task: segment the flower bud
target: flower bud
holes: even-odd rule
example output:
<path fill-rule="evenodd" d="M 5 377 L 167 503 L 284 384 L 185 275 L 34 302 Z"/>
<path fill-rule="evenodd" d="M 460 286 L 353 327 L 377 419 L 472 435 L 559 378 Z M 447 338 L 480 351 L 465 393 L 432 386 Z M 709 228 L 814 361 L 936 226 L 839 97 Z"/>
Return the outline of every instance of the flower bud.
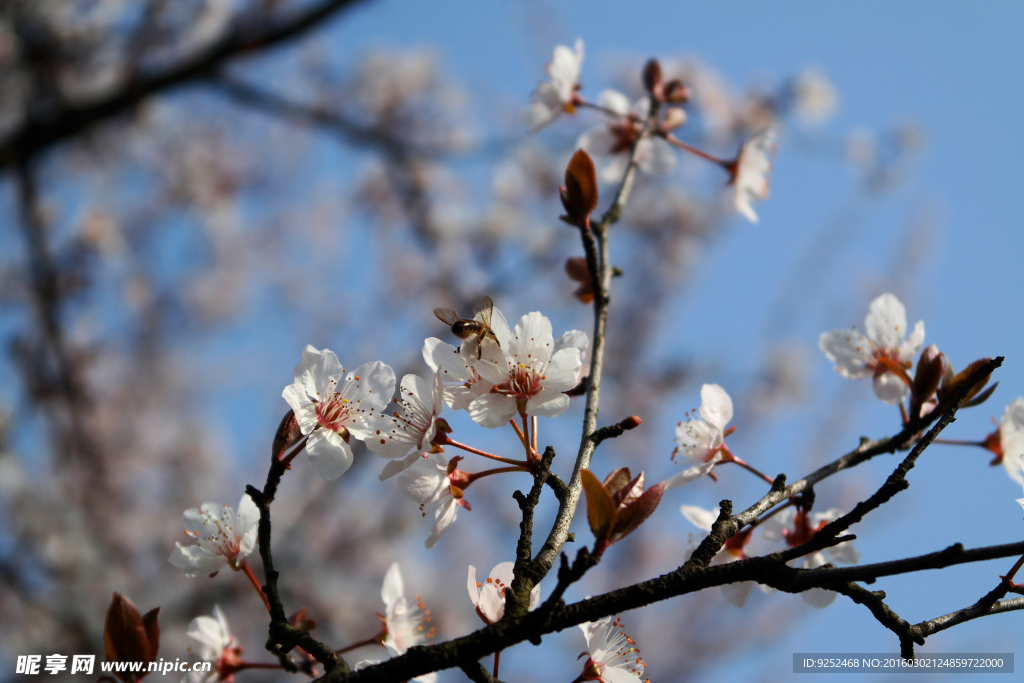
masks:
<path fill-rule="evenodd" d="M 910 409 L 911 418 L 919 417 L 922 406 L 933 397 L 943 378 L 945 370 L 945 357 L 938 349 L 936 345 L 932 344 L 923 350 L 919 360 L 912 385 Z"/>
<path fill-rule="evenodd" d="M 566 170 L 565 179 L 565 186 L 559 188 L 561 200 L 567 214 L 561 217 L 564 221 L 581 227 L 587 223 L 590 215 L 596 207 L 598 199 L 596 172 L 592 159 L 584 150 L 580 149 L 573 156 Z"/>
<path fill-rule="evenodd" d="M 652 58 L 646 64 L 643 70 L 643 79 L 644 85 L 650 95 L 657 101 L 664 101 L 664 96 L 662 84 L 662 70 L 658 61 Z"/>
<path fill-rule="evenodd" d="M 667 102 L 679 104 L 687 102 L 690 97 L 689 89 L 678 79 L 673 79 L 664 85 L 664 97 Z"/>

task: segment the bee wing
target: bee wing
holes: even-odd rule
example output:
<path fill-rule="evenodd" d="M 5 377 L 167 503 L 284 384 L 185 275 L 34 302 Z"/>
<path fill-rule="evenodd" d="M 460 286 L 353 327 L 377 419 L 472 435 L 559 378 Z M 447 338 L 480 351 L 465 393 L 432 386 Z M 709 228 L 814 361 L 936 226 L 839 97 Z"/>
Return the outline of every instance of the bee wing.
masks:
<path fill-rule="evenodd" d="M 494 306 L 492 299 L 488 296 L 484 295 L 477 300 L 474 306 L 474 313 L 479 316 L 479 321 L 489 328 L 491 324 L 491 320 Z"/>
<path fill-rule="evenodd" d="M 433 312 L 436 317 L 443 322 L 449 325 L 453 325 L 459 321 L 460 319 L 459 315 L 452 309 L 441 307 L 433 308 Z"/>

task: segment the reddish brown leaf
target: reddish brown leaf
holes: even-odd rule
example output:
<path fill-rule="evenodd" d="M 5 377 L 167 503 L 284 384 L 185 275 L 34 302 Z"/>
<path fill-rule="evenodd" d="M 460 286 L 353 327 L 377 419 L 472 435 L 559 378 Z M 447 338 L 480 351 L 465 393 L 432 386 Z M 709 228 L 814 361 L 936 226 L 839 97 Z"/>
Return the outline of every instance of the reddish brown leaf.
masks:
<path fill-rule="evenodd" d="M 586 498 L 588 522 L 592 532 L 599 543 L 607 540 L 615 523 L 617 511 L 613 498 L 589 470 L 582 470 L 581 479 Z"/>
<path fill-rule="evenodd" d="M 629 535 L 633 531 L 654 512 L 659 504 L 665 489 L 666 482 L 660 482 L 637 498 L 632 504 L 620 509 L 615 525 L 609 537 L 609 542 L 614 543 Z"/>

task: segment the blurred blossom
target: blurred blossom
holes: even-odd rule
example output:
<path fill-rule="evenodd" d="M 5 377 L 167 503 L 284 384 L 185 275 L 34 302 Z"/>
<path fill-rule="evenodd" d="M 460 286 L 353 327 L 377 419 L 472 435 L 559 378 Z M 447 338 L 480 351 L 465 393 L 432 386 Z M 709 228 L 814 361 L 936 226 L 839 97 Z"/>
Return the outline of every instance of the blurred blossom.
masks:
<path fill-rule="evenodd" d="M 758 223 L 758 217 L 751 206 L 751 202 L 767 199 L 769 194 L 769 182 L 768 175 L 772 167 L 772 161 L 775 151 L 776 132 L 774 126 L 770 126 L 752 137 L 744 143 L 737 159 L 729 168 L 732 177 L 731 181 L 734 188 L 734 202 L 737 210 L 753 223 Z"/>
<path fill-rule="evenodd" d="M 815 534 L 827 525 L 845 515 L 839 508 L 832 508 L 824 512 L 812 513 L 790 507 L 782 510 L 759 525 L 763 539 L 770 542 L 784 540 L 789 548 L 797 547 L 811 540 Z M 847 564 L 855 564 L 859 562 L 860 556 L 853 546 L 853 541 L 846 541 L 821 551 L 815 552 L 788 562 L 789 566 L 811 569 L 834 563 Z M 838 594 L 821 588 L 813 588 L 800 593 L 802 600 L 815 607 L 824 608 L 831 604 Z"/>
<path fill-rule="evenodd" d="M 193 508 L 185 511 L 183 519 L 187 534 L 195 539 L 195 545 L 187 546 L 177 543 L 168 560 L 174 566 L 185 570 L 185 576 L 192 578 L 205 574 L 214 574 L 228 564 L 233 569 L 239 568 L 239 562 L 252 552 L 256 543 L 259 511 L 247 493 L 241 499 L 237 514 L 227 504 L 204 503 L 198 510 Z"/>
<path fill-rule="evenodd" d="M 458 456 L 449 461 L 442 453 L 424 453 L 400 474 L 398 482 L 400 492 L 408 498 L 419 504 L 422 516 L 426 516 L 430 512 L 434 512 L 435 520 L 425 545 L 428 549 L 434 547 L 454 521 L 459 506 L 469 510 L 470 506 L 463 496 L 463 490 L 472 482 L 467 473 L 457 469 L 457 464 L 462 458 Z"/>
<path fill-rule="evenodd" d="M 643 97 L 631 105 L 625 95 L 613 90 L 605 90 L 600 93 L 599 103 L 606 111 L 605 122 L 590 129 L 577 140 L 576 146 L 585 150 L 598 161 L 599 168 L 598 175 L 602 182 L 609 184 L 620 182 L 625 174 L 635 145 L 637 162 L 640 170 L 650 175 L 665 175 L 675 167 L 675 153 L 669 143 L 661 137 L 647 137 L 640 139 L 644 124 L 649 114 L 651 103 L 649 98 Z"/>
<path fill-rule="evenodd" d="M 385 604 L 384 626 L 387 633 L 382 643 L 391 656 L 397 656 L 405 653 L 409 648 L 424 644 L 433 636 L 434 631 L 429 625 L 431 621 L 430 611 L 425 609 L 423 602 L 418 597 L 415 606 L 409 604 L 404 595 L 404 583 L 398 563 L 394 562 L 389 568 L 382 587 L 382 598 Z M 430 673 L 412 679 L 424 683 L 433 683 L 436 679 L 436 674 Z"/>
<path fill-rule="evenodd" d="M 533 94 L 534 101 L 521 113 L 529 128 L 530 132 L 534 132 L 553 122 L 564 112 L 571 114 L 575 112 L 574 98 L 580 76 L 581 66 L 584 56 L 584 44 L 581 39 L 577 39 L 573 50 L 563 45 L 558 45 L 554 50 L 552 60 L 545 68 L 550 81 L 542 81 L 535 90 Z"/>
<path fill-rule="evenodd" d="M 709 565 L 726 564 L 762 554 L 758 552 L 748 553 L 747 548 L 753 538 L 753 527 L 748 527 L 726 540 L 724 545 L 712 559 Z M 708 510 L 695 506 L 683 504 L 680 509 L 681 514 L 696 527 L 710 533 L 713 525 L 719 515 L 720 510 L 716 508 Z M 750 581 L 742 581 L 720 586 L 723 597 L 731 604 L 740 608 L 745 607 L 748 599 L 755 586 L 760 585 Z M 687 561 L 697 547 L 693 546 L 687 554 Z M 759 586 L 764 592 L 768 592 L 764 586 Z"/>
<path fill-rule="evenodd" d="M 1020 484 L 1024 484 L 1024 470 L 1022 466 L 1021 457 L 1024 453 L 1024 397 L 1018 397 L 1006 407 L 996 431 L 988 435 L 984 442 L 985 447 L 994 453 L 993 465 L 1002 463 L 1009 476 Z"/>
<path fill-rule="evenodd" d="M 835 89 L 824 73 L 814 69 L 809 69 L 802 72 L 790 82 L 790 91 L 789 95 L 794 110 L 798 118 L 803 122 L 814 125 L 821 124 L 834 114 L 838 106 L 838 96 Z"/>
<path fill-rule="evenodd" d="M 200 616 L 193 619 L 188 627 L 187 633 L 189 654 L 198 661 L 211 662 L 213 665 L 210 672 L 188 672 L 182 683 L 212 683 L 219 681 L 230 683 L 234 680 L 234 673 L 241 662 L 242 647 L 236 645 L 225 616 L 219 605 L 214 605 L 213 616 Z"/>

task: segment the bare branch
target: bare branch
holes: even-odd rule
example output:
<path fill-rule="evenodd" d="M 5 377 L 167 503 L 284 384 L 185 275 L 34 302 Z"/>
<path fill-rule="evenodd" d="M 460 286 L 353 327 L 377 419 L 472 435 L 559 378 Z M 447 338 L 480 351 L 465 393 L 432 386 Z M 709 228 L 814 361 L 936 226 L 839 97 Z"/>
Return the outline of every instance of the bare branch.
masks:
<path fill-rule="evenodd" d="M 229 33 L 206 49 L 158 73 L 130 81 L 117 91 L 94 103 L 81 107 L 65 104 L 45 120 L 29 119 L 0 142 L 0 170 L 30 158 L 98 123 L 129 111 L 149 96 L 205 78 L 232 59 L 258 49 L 264 50 L 298 37 L 321 24 L 333 15 L 357 4 L 358 0 L 323 0 L 279 24 L 258 30 L 237 30 Z M 240 21 L 239 25 L 266 25 L 259 21 L 250 22 Z"/>

